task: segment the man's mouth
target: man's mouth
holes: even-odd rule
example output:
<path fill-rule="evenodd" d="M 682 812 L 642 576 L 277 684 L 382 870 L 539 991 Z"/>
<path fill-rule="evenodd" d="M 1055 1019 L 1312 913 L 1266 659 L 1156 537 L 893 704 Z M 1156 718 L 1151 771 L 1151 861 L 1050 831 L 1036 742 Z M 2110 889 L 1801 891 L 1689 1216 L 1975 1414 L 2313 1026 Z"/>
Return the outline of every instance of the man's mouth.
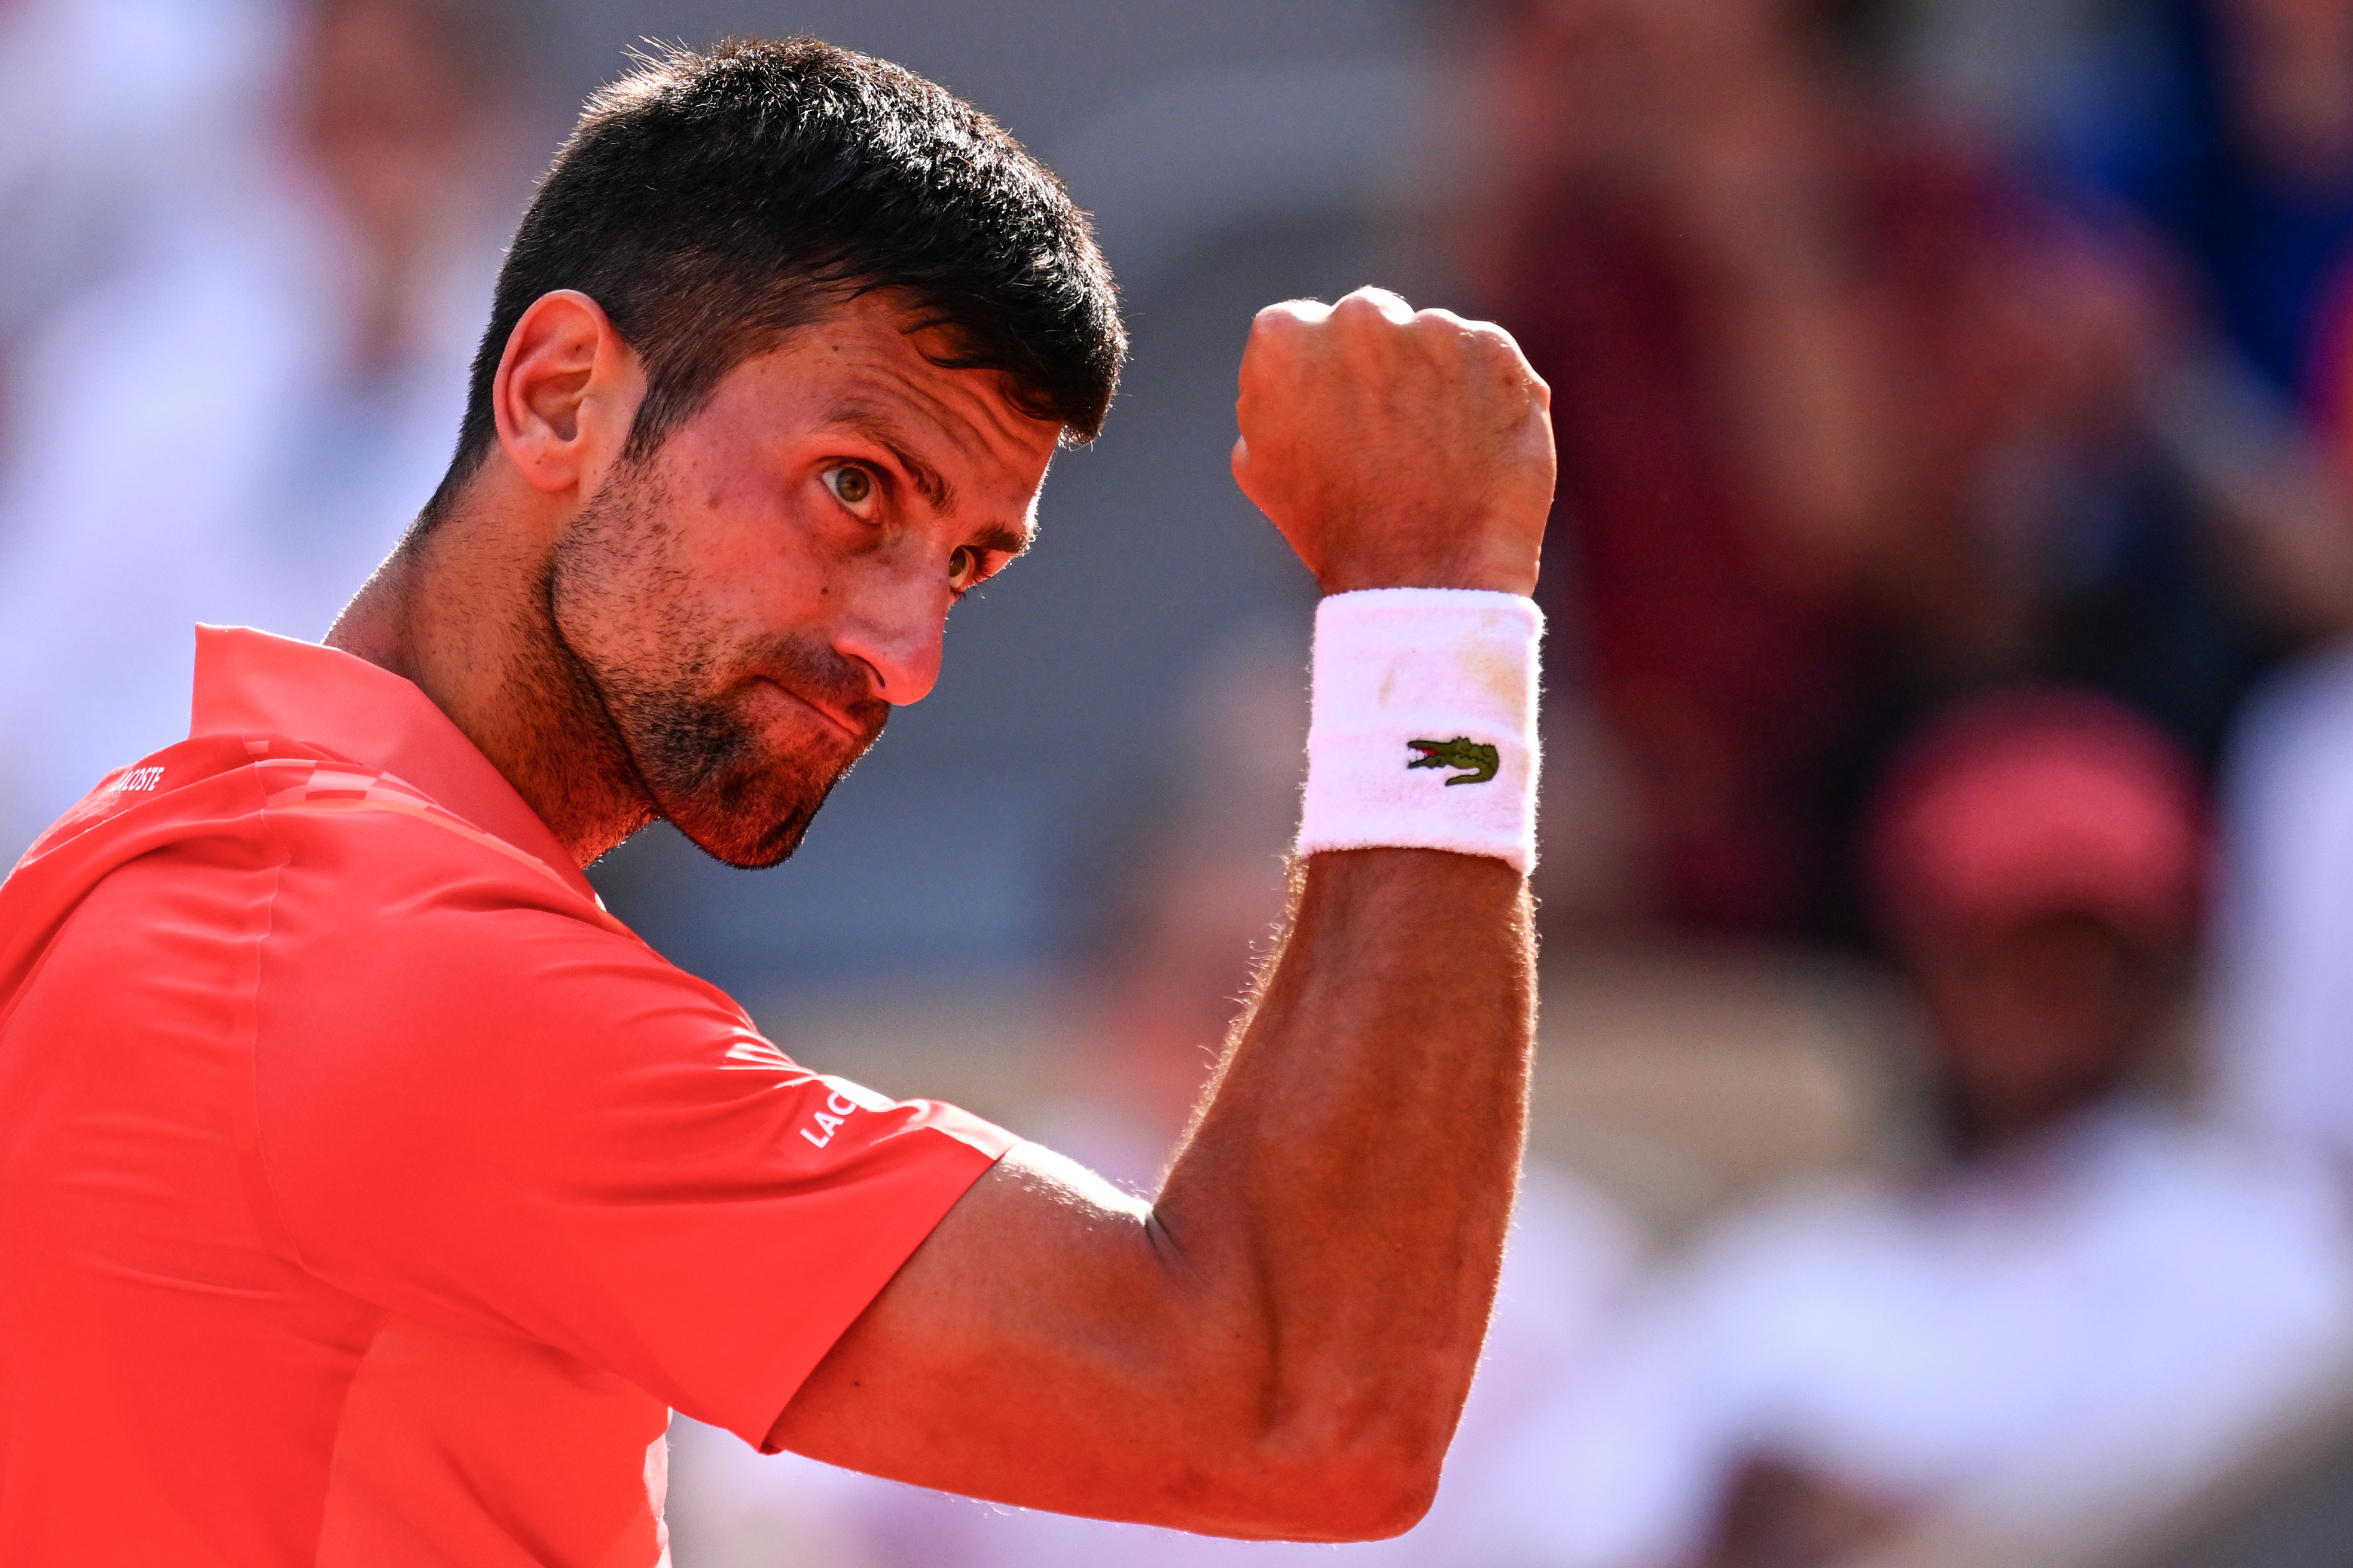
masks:
<path fill-rule="evenodd" d="M 772 676 L 757 675 L 752 679 L 757 683 L 769 687 L 799 707 L 818 715 L 835 730 L 848 745 L 862 750 L 874 738 L 830 702 L 796 689 Z"/>

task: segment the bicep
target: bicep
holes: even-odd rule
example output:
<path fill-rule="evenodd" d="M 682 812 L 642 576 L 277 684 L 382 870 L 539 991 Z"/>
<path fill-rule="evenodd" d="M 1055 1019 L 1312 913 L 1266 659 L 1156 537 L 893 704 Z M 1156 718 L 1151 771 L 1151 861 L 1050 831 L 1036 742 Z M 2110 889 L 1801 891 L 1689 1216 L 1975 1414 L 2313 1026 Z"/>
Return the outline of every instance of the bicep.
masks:
<path fill-rule="evenodd" d="M 968 1191 L 818 1366 L 776 1422 L 767 1444 L 876 1475 L 1024 1506 L 1148 1521 L 1189 1517 L 1170 1489 L 1179 1482 L 1164 1460 L 1187 1452 L 1199 1409 L 1183 1396 L 1190 1365 L 1202 1354 L 1182 1258 L 1153 1223 L 1148 1206 L 1064 1157 L 1027 1143 L 1012 1151 Z"/>

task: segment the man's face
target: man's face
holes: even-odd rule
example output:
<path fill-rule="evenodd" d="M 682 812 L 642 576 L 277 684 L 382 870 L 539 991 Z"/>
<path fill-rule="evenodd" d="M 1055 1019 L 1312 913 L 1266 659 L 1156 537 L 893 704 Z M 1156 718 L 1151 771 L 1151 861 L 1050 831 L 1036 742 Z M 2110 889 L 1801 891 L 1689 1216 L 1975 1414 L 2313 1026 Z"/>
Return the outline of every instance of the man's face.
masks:
<path fill-rule="evenodd" d="M 2055 913 L 2031 920 L 1984 939 L 1915 956 L 1915 969 L 1936 1026 L 1942 1065 L 1957 1109 L 1978 1134 L 1995 1141 L 2046 1127 L 2112 1090 L 2131 1068 L 2162 994 L 2159 971 L 2152 958 L 2113 925 L 2085 914 Z"/>
<path fill-rule="evenodd" d="M 792 852 L 832 785 L 881 733 L 891 706 L 919 700 L 937 680 L 946 614 L 957 599 L 1026 548 L 1035 533 L 1035 503 L 1060 428 L 1016 410 L 994 372 L 944 370 L 925 360 L 892 306 L 868 295 L 737 366 L 645 463 L 617 469 L 566 527 L 551 561 L 547 591 L 554 629 L 605 705 L 659 811 L 713 857 L 743 868 L 773 865 Z"/>

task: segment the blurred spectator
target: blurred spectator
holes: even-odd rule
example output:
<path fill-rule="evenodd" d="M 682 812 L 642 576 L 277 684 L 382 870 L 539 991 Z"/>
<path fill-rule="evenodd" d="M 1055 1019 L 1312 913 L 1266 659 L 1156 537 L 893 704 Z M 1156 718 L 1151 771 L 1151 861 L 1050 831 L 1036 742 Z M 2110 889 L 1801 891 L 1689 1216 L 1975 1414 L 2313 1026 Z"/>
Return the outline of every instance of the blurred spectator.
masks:
<path fill-rule="evenodd" d="M 2111 133 L 2104 169 L 2139 208 L 2183 239 L 2206 283 L 2220 342 L 2245 369 L 2234 430 L 2273 426 L 2272 440 L 2245 468 L 2285 494 L 2336 491 L 2335 508 L 2306 504 L 2306 531 L 2342 549 L 2353 534 L 2353 511 L 2340 499 L 2353 465 L 2353 5 L 2341 0 L 2219 0 L 2200 10 L 2177 7 L 2129 126 L 2137 137 Z M 2219 1089 L 2232 1117 L 2266 1139 L 2353 1178 L 2353 642 L 2343 639 L 2281 676 L 2254 702 L 2236 740 L 2228 774 L 2229 884 L 2222 911 L 2218 994 Z"/>
<path fill-rule="evenodd" d="M 2353 645 L 2342 644 L 2279 678 L 2251 707 L 2227 770 L 2228 880 L 2221 908 L 2216 992 L 2218 1096 L 2229 1119 L 2282 1152 L 2312 1161 L 2343 1183 L 2353 1183 Z"/>
<path fill-rule="evenodd" d="M 2109 690 L 2210 756 L 2248 684 L 2279 646 L 2353 613 L 2353 533 L 2332 539 L 2329 485 L 2278 463 L 2275 422 L 2251 426 L 2229 384 L 2207 373 L 2149 236 L 2072 216 L 1992 154 L 1925 118 L 1865 44 L 1875 7 L 1816 0 L 1493 0 L 1473 60 L 1493 173 L 1466 251 L 1496 310 L 1553 385 L 1563 478 L 1548 587 L 1605 742 L 1629 758 L 1657 913 L 1684 930 L 1750 935 L 1862 934 L 1852 829 L 1863 783 L 1919 717 L 1952 697 L 2009 679 L 2064 679 Z"/>
<path fill-rule="evenodd" d="M 1359 1562 L 1409 1568 L 1502 1568 L 1504 1544 L 1542 1505 L 1541 1496 L 1500 1490 L 1492 1482 L 1525 1431 L 1583 1386 L 1603 1329 L 1632 1276 L 1641 1248 L 1631 1224 L 1599 1192 L 1567 1174 L 1533 1167 L 1526 1174 L 1487 1350 L 1431 1518 L 1397 1542 L 1353 1547 L 1250 1545 L 1159 1530 L 997 1509 L 843 1473 L 790 1457 L 762 1460 L 729 1435 L 681 1426 L 673 1434 L 671 1516 L 681 1560 L 717 1568 L 789 1561 L 813 1568 L 1094 1568 L 1113 1560 L 1134 1568 L 1245 1562 Z M 1248 983 L 1252 947 L 1262 947 L 1283 911 L 1283 856 L 1293 832 L 1307 716 L 1303 640 L 1247 636 L 1215 658 L 1179 718 L 1149 803 L 1109 858 L 1106 908 L 1082 989 L 1093 995 L 1092 1019 L 1054 1096 L 1012 1124 L 1138 1190 L 1150 1191 L 1202 1089 Z"/>
<path fill-rule="evenodd" d="M 251 155 L 249 103 L 267 88 L 283 52 L 281 5 L 276 0 L 7 0 L 0 5 L 0 361 L 39 320 L 73 295 L 135 263 L 161 226 L 158 216 L 200 204 L 233 175 L 230 165 Z"/>
<path fill-rule="evenodd" d="M 1935 1027 L 1934 1081 L 1949 1133 L 1949 1163 L 1900 1190 L 1851 1184 L 1795 1194 L 1725 1226 L 1666 1283 L 1601 1388 L 1515 1461 L 1522 1487 L 1551 1489 L 1554 1521 L 1514 1561 L 1626 1568 L 1695 1562 L 1790 1568 L 1842 1562 L 1934 1514 L 2025 1522 L 2126 1515 L 2214 1469 L 2279 1415 L 2343 1352 L 2353 1314 L 2353 1270 L 2331 1192 L 2168 1110 L 2145 1084 L 2168 996 L 2190 952 L 2206 853 L 2191 768 L 2157 731 L 2098 699 L 2048 693 L 1993 698 L 1936 726 L 1908 756 L 1874 815 L 1873 858 L 1879 909 Z"/>
<path fill-rule="evenodd" d="M 2137 9 L 2104 87 L 2084 89 L 2062 141 L 2078 183 L 2105 195 L 2149 249 L 2171 302 L 2141 350 L 2136 416 L 2167 476 L 2199 515 L 2200 538 L 2162 540 L 2126 527 L 2105 548 L 2126 562 L 2164 636 L 2136 648 L 2097 619 L 2079 627 L 2078 647 L 2107 637 L 2105 679 L 2153 707 L 2121 670 L 2127 662 L 2175 670 L 2174 686 L 2205 685 L 2190 713 L 2162 712 L 2203 745 L 2220 741 L 2247 689 L 2279 655 L 2353 627 L 2353 451 L 2343 443 L 2348 291 L 2342 279 L 2353 251 L 2353 6 L 2343 0 L 2164 0 Z"/>
<path fill-rule="evenodd" d="M 1842 826 L 1873 755 L 1931 696 L 2023 668 L 2034 651 L 2033 588 L 2057 457 L 2097 436 L 2120 395 L 2133 293 L 2113 261 L 2025 198 L 1984 160 L 1887 100 L 1821 5 L 1799 0 L 1497 0 L 1478 62 L 1499 168 L 1475 269 L 1553 389 L 1563 478 L 1551 589 L 1584 649 L 1584 680 L 1643 779 L 1662 912 L 1687 928 L 1753 934 L 1839 929 Z"/>
<path fill-rule="evenodd" d="M 2075 157 L 2091 179 L 2126 203 L 2186 260 L 2194 289 L 2218 335 L 2277 395 L 2301 400 L 2312 390 L 2316 327 L 2331 279 L 2353 240 L 2353 6 L 2343 0 L 2163 0 L 2143 10 L 2151 21 L 2109 89 L 2074 129 Z"/>
<path fill-rule="evenodd" d="M 397 537 L 447 462 L 514 190 L 528 173 L 533 99 L 515 0 L 306 0 L 285 14 L 284 78 L 254 103 L 206 100 L 218 115 L 180 127 L 211 151 L 180 160 L 206 172 L 199 188 L 136 215 L 144 228 L 123 266 L 45 321 L 6 363 L 8 420 L 0 461 L 0 712 L 14 735 L 40 737 L 0 762 L 0 834 L 9 857 L 110 767 L 184 732 L 192 625 L 206 619 L 315 638 Z M 20 70 L 103 77 L 68 58 L 15 63 Z M 88 85 L 139 96 L 153 85 L 129 70 Z"/>

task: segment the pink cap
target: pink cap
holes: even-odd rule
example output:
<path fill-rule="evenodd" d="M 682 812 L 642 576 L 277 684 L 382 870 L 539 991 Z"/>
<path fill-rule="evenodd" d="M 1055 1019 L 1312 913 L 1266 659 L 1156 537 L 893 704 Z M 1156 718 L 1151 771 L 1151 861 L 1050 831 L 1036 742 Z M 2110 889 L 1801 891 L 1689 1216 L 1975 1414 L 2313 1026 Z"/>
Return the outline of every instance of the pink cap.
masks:
<path fill-rule="evenodd" d="M 2042 916 L 2072 911 L 2093 915 L 2145 942 L 2166 946 L 2188 940 L 2195 925 L 2207 868 L 2201 793 L 2195 770 L 2179 748 L 2152 725 L 2106 699 L 2070 689 L 2018 689 L 1968 703 L 1942 718 L 1905 752 L 1878 796 L 1870 833 L 1871 864 L 1881 914 L 1903 942 L 1939 944 L 1985 939 Z"/>

